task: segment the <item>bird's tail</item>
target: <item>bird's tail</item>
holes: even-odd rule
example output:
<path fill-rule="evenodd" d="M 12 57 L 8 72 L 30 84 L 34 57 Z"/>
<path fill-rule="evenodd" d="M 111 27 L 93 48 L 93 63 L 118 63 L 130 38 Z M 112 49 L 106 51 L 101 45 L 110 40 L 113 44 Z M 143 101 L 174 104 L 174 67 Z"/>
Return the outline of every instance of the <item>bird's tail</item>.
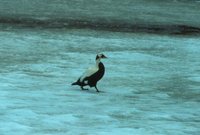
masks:
<path fill-rule="evenodd" d="M 78 82 L 75 82 L 70 85 L 78 85 Z"/>
<path fill-rule="evenodd" d="M 70 85 L 81 85 L 80 78 L 75 82 Z"/>

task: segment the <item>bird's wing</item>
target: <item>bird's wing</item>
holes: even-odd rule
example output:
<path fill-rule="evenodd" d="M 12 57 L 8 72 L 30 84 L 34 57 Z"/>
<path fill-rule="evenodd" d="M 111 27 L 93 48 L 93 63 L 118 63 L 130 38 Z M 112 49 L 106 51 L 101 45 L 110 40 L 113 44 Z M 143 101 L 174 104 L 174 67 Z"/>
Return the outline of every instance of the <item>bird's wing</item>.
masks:
<path fill-rule="evenodd" d="M 90 76 L 98 71 L 98 67 L 96 66 L 92 67 L 91 67 L 86 70 L 80 78 L 81 83 L 84 79 L 85 78 L 89 76 Z"/>

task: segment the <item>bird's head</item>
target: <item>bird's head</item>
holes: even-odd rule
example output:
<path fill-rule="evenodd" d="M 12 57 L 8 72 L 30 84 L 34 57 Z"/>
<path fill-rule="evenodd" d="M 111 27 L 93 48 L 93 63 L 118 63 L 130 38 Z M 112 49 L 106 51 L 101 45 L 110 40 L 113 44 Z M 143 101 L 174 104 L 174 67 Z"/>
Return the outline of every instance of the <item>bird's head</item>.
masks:
<path fill-rule="evenodd" d="M 98 59 L 102 59 L 107 58 L 104 54 L 100 53 L 102 54 L 97 54 L 96 59 L 97 60 Z"/>

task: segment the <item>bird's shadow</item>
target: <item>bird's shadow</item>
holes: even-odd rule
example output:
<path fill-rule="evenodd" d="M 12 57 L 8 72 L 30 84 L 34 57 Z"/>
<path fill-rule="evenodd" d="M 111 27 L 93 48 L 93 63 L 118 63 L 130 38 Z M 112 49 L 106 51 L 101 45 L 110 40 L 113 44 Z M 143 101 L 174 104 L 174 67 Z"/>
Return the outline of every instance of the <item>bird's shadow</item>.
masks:
<path fill-rule="evenodd" d="M 96 94 L 105 93 L 107 92 L 103 91 L 96 92 L 96 90 L 94 89 L 80 90 L 82 89 L 71 89 L 74 90 L 87 93 Z"/>

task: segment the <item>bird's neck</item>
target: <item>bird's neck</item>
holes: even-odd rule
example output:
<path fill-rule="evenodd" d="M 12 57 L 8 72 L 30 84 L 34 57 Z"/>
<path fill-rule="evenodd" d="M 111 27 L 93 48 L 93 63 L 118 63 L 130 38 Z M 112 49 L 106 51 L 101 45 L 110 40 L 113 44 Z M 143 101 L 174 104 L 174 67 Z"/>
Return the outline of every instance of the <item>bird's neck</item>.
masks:
<path fill-rule="evenodd" d="M 101 63 L 100 59 L 96 59 L 96 65 L 98 68 L 100 61 Z"/>

